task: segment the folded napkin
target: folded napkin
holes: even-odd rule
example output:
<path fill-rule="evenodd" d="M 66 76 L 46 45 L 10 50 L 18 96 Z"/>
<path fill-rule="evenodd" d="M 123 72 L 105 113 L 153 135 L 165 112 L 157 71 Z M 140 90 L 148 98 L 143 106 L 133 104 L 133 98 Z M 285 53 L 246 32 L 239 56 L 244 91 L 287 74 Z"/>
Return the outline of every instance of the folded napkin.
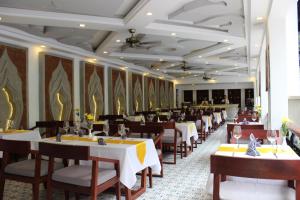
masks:
<path fill-rule="evenodd" d="M 257 150 L 256 147 L 260 147 L 261 146 L 259 142 L 257 142 L 257 141 L 253 134 L 251 133 L 249 138 L 250 140 L 248 146 L 248 148 L 246 154 L 250 156 L 260 156 L 260 154 Z"/>

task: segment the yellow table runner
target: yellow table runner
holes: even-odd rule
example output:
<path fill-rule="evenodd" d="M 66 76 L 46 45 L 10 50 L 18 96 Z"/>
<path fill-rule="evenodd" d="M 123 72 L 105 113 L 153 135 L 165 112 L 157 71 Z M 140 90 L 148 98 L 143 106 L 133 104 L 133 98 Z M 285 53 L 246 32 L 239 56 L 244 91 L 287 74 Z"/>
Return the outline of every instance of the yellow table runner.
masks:
<path fill-rule="evenodd" d="M 218 150 L 218 151 L 225 152 L 237 152 L 246 153 L 248 147 L 239 147 L 239 148 L 232 146 L 220 146 Z M 269 147 L 257 147 L 258 152 L 262 154 L 268 153 L 272 153 L 276 151 L 276 146 L 273 147 L 275 148 Z M 293 155 L 294 153 L 294 151 L 290 148 L 283 149 L 279 147 L 278 146 L 276 154 L 284 154 Z"/>
<path fill-rule="evenodd" d="M 9 129 L 11 130 L 0 131 L 0 134 L 11 134 L 22 133 L 26 133 L 30 131 L 28 130 L 21 130 Z"/>
<path fill-rule="evenodd" d="M 141 164 L 145 164 L 144 163 L 146 152 L 146 142 L 144 141 L 129 140 L 111 139 L 104 139 L 105 143 L 112 144 L 123 144 L 134 145 L 136 146 L 136 150 L 137 156 Z M 63 140 L 75 141 L 90 142 L 97 142 L 97 138 L 89 138 L 76 136 L 64 135 L 60 138 Z M 54 137 L 51 139 L 55 139 L 55 137 Z"/>

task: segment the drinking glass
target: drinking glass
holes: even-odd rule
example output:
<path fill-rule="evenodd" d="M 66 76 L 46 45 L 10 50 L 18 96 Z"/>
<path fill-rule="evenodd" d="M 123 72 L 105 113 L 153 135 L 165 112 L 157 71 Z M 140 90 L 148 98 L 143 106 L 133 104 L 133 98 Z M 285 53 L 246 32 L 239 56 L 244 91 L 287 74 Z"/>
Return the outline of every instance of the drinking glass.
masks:
<path fill-rule="evenodd" d="M 74 121 L 74 130 L 75 134 L 79 134 L 81 123 L 80 125 L 80 121 Z"/>
<path fill-rule="evenodd" d="M 242 134 L 241 126 L 234 126 L 233 131 L 233 135 L 234 137 L 237 141 L 237 148 L 239 148 L 239 138 L 241 138 Z"/>
<path fill-rule="evenodd" d="M 255 112 L 252 114 L 252 121 L 255 122 L 257 118 L 257 116 Z"/>
<path fill-rule="evenodd" d="M 64 123 L 63 128 L 66 134 L 68 133 L 69 127 L 69 121 L 64 121 Z"/>
<path fill-rule="evenodd" d="M 277 150 L 277 144 L 276 140 L 277 136 L 277 134 L 276 130 L 268 130 L 267 133 L 267 138 L 271 144 L 272 145 L 272 149 L 274 149 L 274 144 L 276 141 L 276 148 Z M 273 153 L 276 157 L 276 151 L 274 154 L 274 151 Z"/>
<path fill-rule="evenodd" d="M 109 124 L 105 123 L 103 126 L 103 131 L 107 134 L 105 135 L 109 135 Z"/>
<path fill-rule="evenodd" d="M 171 115 L 169 113 L 167 116 L 167 120 L 170 121 Z"/>
<path fill-rule="evenodd" d="M 119 124 L 118 127 L 118 132 L 122 139 L 125 139 L 126 137 L 126 133 L 124 124 Z"/>

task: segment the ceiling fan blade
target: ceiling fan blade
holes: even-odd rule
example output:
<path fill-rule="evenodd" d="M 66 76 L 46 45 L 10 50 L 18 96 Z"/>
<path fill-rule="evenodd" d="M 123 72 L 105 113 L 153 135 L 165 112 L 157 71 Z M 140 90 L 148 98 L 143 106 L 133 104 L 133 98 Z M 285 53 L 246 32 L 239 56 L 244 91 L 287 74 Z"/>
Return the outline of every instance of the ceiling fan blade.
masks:
<path fill-rule="evenodd" d="M 151 41 L 147 42 L 140 42 L 141 45 L 158 45 L 162 43 L 161 41 Z"/>
<path fill-rule="evenodd" d="M 145 37 L 146 34 L 140 34 L 142 33 L 135 35 L 136 39 L 140 41 L 141 40 Z"/>

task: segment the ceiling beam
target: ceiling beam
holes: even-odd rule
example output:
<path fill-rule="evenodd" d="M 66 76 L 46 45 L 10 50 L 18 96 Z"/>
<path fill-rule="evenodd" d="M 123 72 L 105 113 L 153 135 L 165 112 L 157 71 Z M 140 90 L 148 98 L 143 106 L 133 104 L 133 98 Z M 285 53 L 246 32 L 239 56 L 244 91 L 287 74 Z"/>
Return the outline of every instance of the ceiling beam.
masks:
<path fill-rule="evenodd" d="M 67 27 L 72 28 L 80 28 L 79 24 L 85 24 L 85 29 L 102 30 L 108 31 L 106 30 L 114 31 L 119 30 L 124 28 L 125 24 L 122 19 L 84 15 L 65 13 L 61 13 L 41 11 L 21 9 L 14 8 L 0 7 L 0 14 L 2 18 L 2 21 L 7 23 L 26 24 L 45 26 Z"/>
<path fill-rule="evenodd" d="M 183 61 L 182 57 L 178 56 L 171 56 L 163 55 L 145 54 L 127 53 L 123 53 L 113 52 L 109 54 L 109 56 L 116 57 L 123 57 L 127 59 L 145 60 L 160 61 Z"/>

